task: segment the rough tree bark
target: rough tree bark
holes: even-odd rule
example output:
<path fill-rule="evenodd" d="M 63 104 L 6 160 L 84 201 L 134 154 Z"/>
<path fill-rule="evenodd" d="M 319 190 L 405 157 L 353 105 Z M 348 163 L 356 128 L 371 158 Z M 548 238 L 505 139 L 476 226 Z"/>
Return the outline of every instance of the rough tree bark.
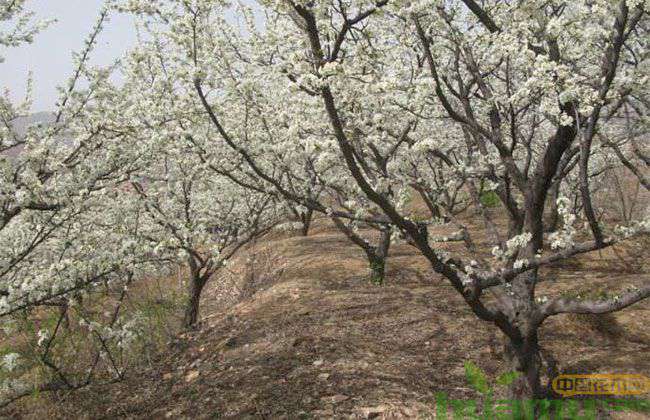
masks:
<path fill-rule="evenodd" d="M 504 353 L 505 359 L 511 371 L 519 373 L 519 377 L 513 381 L 509 389 L 510 398 L 516 399 L 533 398 L 540 399 L 546 397 L 546 387 L 543 387 L 541 383 L 542 359 L 538 342 L 537 331 L 532 331 L 528 336 L 518 340 L 509 339 L 505 344 L 504 349 Z"/>
<path fill-rule="evenodd" d="M 373 284 L 380 285 L 384 284 L 385 276 L 386 259 L 387 259 L 390 243 L 391 230 L 388 228 L 382 229 L 378 245 L 369 249 L 365 250 L 370 264 L 371 276 L 371 280 Z"/>
<path fill-rule="evenodd" d="M 201 294 L 204 287 L 207 282 L 207 278 L 199 275 L 191 275 L 188 287 L 187 303 L 186 304 L 183 321 L 183 326 L 188 329 L 194 328 L 197 324 L 199 313 L 199 307 Z"/>

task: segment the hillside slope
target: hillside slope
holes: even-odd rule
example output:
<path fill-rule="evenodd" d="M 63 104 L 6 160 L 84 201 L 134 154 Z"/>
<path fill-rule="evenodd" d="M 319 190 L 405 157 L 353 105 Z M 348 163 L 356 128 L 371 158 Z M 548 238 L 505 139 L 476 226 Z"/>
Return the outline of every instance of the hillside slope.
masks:
<path fill-rule="evenodd" d="M 309 237 L 289 237 L 280 234 L 264 239 L 232 262 L 229 275 L 213 280 L 203 297 L 201 330 L 181 336 L 155 368 L 133 373 L 125 382 L 110 387 L 86 389 L 60 400 L 60 413 L 91 418 L 215 418 L 380 417 L 387 418 L 425 416 L 432 413 L 436 392 L 443 392 L 456 399 L 477 397 L 464 380 L 463 362 L 473 360 L 491 376 L 503 372 L 495 328 L 476 319 L 443 278 L 431 272 L 425 260 L 408 245 L 396 245 L 391 249 L 386 286 L 370 285 L 364 255 L 329 224 L 319 220 Z M 562 371 L 601 372 L 634 372 L 650 375 L 650 335 L 647 329 L 650 307 L 647 302 L 606 318 L 589 318 L 579 325 L 574 317 L 556 317 L 543 326 L 541 344 L 560 359 Z M 629 273 L 623 273 L 621 260 L 612 253 L 587 256 L 569 266 L 552 268 L 544 275 L 563 291 L 578 290 L 576 279 L 591 279 L 604 287 L 648 281 L 647 267 L 639 265 Z"/>

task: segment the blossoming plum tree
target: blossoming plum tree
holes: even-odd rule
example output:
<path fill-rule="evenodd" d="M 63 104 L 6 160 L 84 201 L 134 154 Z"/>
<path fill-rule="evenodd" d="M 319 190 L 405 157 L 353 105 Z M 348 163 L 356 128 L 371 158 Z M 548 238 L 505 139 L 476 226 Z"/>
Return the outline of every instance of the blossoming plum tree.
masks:
<path fill-rule="evenodd" d="M 638 107 L 647 86 L 647 1 L 512 2 L 463 0 L 458 2 L 342 1 L 261 1 L 267 16 L 263 29 L 256 29 L 252 10 L 239 9 L 246 32 L 226 20 L 227 4 L 211 0 L 142 2 L 129 0 L 125 7 L 157 18 L 157 30 L 177 52 L 168 59 L 178 69 L 172 82 L 185 89 L 188 107 L 213 125 L 214 136 L 240 157 L 242 173 L 288 198 L 320 211 L 352 216 L 341 207 L 324 208 L 287 188 L 286 178 L 269 170 L 269 158 L 291 161 L 296 145 L 305 142 L 317 148 L 316 173 L 327 179 L 319 163 L 334 160 L 345 162 L 346 178 L 377 213 L 369 218 L 395 229 L 428 259 L 433 270 L 447 279 L 478 318 L 496 326 L 506 338 L 506 355 L 521 377 L 512 385 L 515 395 L 543 395 L 538 327 L 549 317 L 563 313 L 606 313 L 620 310 L 650 296 L 650 285 L 644 284 L 599 300 L 559 298 L 536 299 L 540 267 L 587 252 L 601 249 L 649 230 L 648 218 L 622 226 L 610 226 L 597 219 L 592 192 L 598 157 L 613 150 L 607 136 L 610 127 L 619 127 L 626 107 Z M 452 213 L 446 222 L 459 224 L 471 256 L 447 254 L 437 247 L 428 231 L 432 222 L 412 219 L 406 205 L 411 192 L 430 189 L 438 167 L 427 168 L 426 156 L 444 165 L 447 195 L 458 189 L 467 192 L 473 207 L 481 214 L 495 258 L 485 258 L 471 246 L 472 233 Z M 486 188 L 496 195 L 509 223 L 503 230 L 478 197 Z M 562 182 L 577 179 L 576 206 L 568 207 L 562 195 Z M 557 214 L 565 220 L 559 231 L 544 215 L 549 202 L 559 202 Z M 625 115 L 632 126 L 640 127 L 643 110 Z M 442 205 L 437 195 L 431 195 L 431 204 Z M 267 149 L 283 150 L 283 154 L 267 154 Z M 488 290 L 497 300 L 484 298 Z"/>
<path fill-rule="evenodd" d="M 3 313 L 13 299 L 11 290 L 28 291 L 27 283 L 16 286 L 21 280 L 20 272 L 29 272 L 35 261 L 31 256 L 38 248 L 54 238 L 83 212 L 92 207 L 92 196 L 128 178 L 128 174 L 137 166 L 137 152 L 121 147 L 120 138 L 124 135 L 100 119 L 119 114 L 120 103 L 111 99 L 110 103 L 106 100 L 115 87 L 109 81 L 109 70 L 91 68 L 88 61 L 108 16 L 108 9 L 103 9 L 81 53 L 75 54 L 75 72 L 61 90 L 56 109 L 49 122 L 30 126 L 24 132 L 17 127 L 17 121 L 29 114 L 31 103 L 29 96 L 23 104 L 14 105 L 7 94 L 0 99 L 0 241 L 3 245 L 0 266 L 0 303 Z M 40 24 L 29 25 L 30 12 L 25 11 L 23 1 L 0 2 L 0 17 L 14 23 L 15 29 L 0 34 L 1 45 L 15 46 L 23 42 L 31 42 L 33 35 L 44 25 Z M 42 277 L 46 284 L 38 285 L 31 281 L 31 287 L 53 290 L 59 290 Z M 78 87 L 87 81 L 88 87 Z M 48 263 L 40 259 L 39 265 Z"/>
<path fill-rule="evenodd" d="M 152 259 L 126 234 L 135 225 L 135 214 L 117 210 L 117 185 L 129 179 L 130 174 L 139 167 L 140 150 L 129 146 L 122 139 L 125 133 L 117 128 L 125 126 L 120 119 L 121 111 L 128 107 L 109 79 L 110 70 L 91 67 L 89 60 L 110 11 L 106 7 L 101 12 L 81 52 L 74 54 L 74 72 L 63 87 L 59 88 L 59 98 L 48 121 L 22 128 L 18 122 L 29 118 L 31 106 L 31 87 L 24 102 L 15 105 L 6 92 L 0 99 L 0 313 L 6 329 L 16 321 L 29 325 L 52 313 L 58 320 L 55 326 L 39 328 L 31 365 L 25 356 L 11 366 L 19 365 L 26 375 L 40 366 L 47 371 L 45 376 L 52 379 L 40 384 L 20 381 L 20 372 L 0 383 L 0 405 L 37 391 L 72 389 L 86 385 L 101 364 L 108 363 L 107 350 L 112 337 L 96 330 L 92 337 L 97 339 L 96 353 L 82 380 L 71 379 L 61 362 L 70 367 L 70 360 L 56 360 L 51 350 L 64 340 L 62 332 L 72 312 L 80 316 L 86 313 L 84 296 L 118 290 L 133 278 L 141 278 L 137 268 L 143 268 Z M 0 1 L 0 47 L 13 47 L 32 42 L 33 38 L 47 23 L 34 22 L 25 1 Z M 105 326 L 110 332 L 118 320 L 118 309 Z M 158 261 L 144 269 L 150 274 L 162 263 Z M 122 375 L 113 362 L 108 369 Z"/>
<path fill-rule="evenodd" d="M 187 151 L 185 157 L 170 158 L 169 153 L 156 153 L 157 158 L 163 157 L 168 158 L 148 166 L 143 182 L 132 182 L 133 189 L 142 202 L 143 212 L 140 229 L 132 233 L 137 237 L 148 241 L 154 253 L 168 260 L 187 265 L 189 271 L 187 300 L 183 323 L 186 328 L 193 328 L 198 320 L 201 293 L 208 281 L 216 275 L 237 251 L 252 240 L 269 230 L 277 221 L 271 196 L 244 189 L 221 177 L 217 177 L 203 168 L 198 160 L 191 162 L 192 153 Z M 159 173 L 153 172 L 157 165 Z"/>
<path fill-rule="evenodd" d="M 151 25 L 150 42 L 144 42 L 139 49 L 142 53 L 139 60 L 132 61 L 129 67 L 143 80 L 165 80 L 174 82 L 154 84 L 146 93 L 163 100 L 167 119 L 186 113 L 191 108 L 195 114 L 192 121 L 185 121 L 188 132 L 187 138 L 202 163 L 218 176 L 225 176 L 242 187 L 255 191 L 268 193 L 280 198 L 295 216 L 301 219 L 303 235 L 307 230 L 314 211 L 326 214 L 342 232 L 364 251 L 368 259 L 373 281 L 383 283 L 385 264 L 391 236 L 386 217 L 378 217 L 377 207 L 362 196 L 357 186 L 346 179 L 346 168 L 334 153 L 323 153 L 334 145 L 331 135 L 327 146 L 327 127 L 306 126 L 293 119 L 296 114 L 314 107 L 314 94 L 306 85 L 301 88 L 307 94 L 304 102 L 287 101 L 285 109 L 275 113 L 277 103 L 258 96 L 258 85 L 240 82 L 238 75 L 244 70 L 239 67 L 242 62 L 224 62 L 219 70 L 222 83 L 230 84 L 239 96 L 231 98 L 239 102 L 232 112 L 241 114 L 240 124 L 237 128 L 238 135 L 249 138 L 245 154 L 241 154 L 231 148 L 232 143 L 222 143 L 225 149 L 214 140 L 225 132 L 213 110 L 205 100 L 205 92 L 196 96 L 193 74 L 188 73 L 185 60 L 199 61 L 205 52 L 199 45 L 204 40 L 192 39 L 191 51 L 195 51 L 188 58 L 185 54 L 185 43 L 171 32 L 161 31 L 158 25 Z M 193 9 L 190 4 L 170 4 L 164 7 L 160 4 L 152 11 L 148 6 L 128 4 L 124 8 L 147 14 L 165 23 L 177 20 L 183 31 L 195 31 L 194 27 L 201 24 L 203 11 Z M 377 244 L 373 244 L 373 239 L 364 237 L 358 229 L 359 222 L 380 232 Z M 398 148 L 394 148 L 382 156 L 376 150 L 373 158 L 388 161 Z M 183 108 L 176 114 L 168 110 L 175 105 L 165 102 L 170 97 Z M 277 92 L 293 77 L 285 74 L 281 81 L 268 79 L 268 83 L 282 82 Z M 224 36 L 236 36 L 224 26 Z M 186 90 L 188 86 L 195 92 L 188 97 Z M 181 20 L 186 14 L 193 15 L 193 19 Z M 241 50 L 238 55 L 257 53 Z M 258 72 L 251 64 L 247 70 Z M 247 60 L 256 61 L 257 57 L 251 56 Z M 252 23 L 248 30 L 256 32 Z"/>

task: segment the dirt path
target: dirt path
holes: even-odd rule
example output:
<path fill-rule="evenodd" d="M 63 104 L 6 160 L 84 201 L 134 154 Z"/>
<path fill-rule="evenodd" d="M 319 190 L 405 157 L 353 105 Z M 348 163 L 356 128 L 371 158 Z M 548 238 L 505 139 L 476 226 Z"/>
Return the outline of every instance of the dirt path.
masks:
<path fill-rule="evenodd" d="M 367 281 L 368 270 L 361 252 L 327 224 L 318 223 L 309 238 L 280 236 L 263 241 L 254 248 L 255 252 L 238 258 L 230 265 L 231 275 L 211 283 L 202 301 L 203 325 L 199 332 L 180 337 L 173 350 L 158 366 L 110 389 L 86 391 L 74 399 L 77 409 L 88 410 L 89 417 L 179 418 L 220 418 L 403 417 L 425 417 L 433 412 L 435 393 L 443 392 L 456 399 L 477 397 L 464 380 L 463 362 L 472 360 L 492 376 L 502 372 L 495 328 L 476 319 L 452 289 L 407 245 L 393 246 L 388 265 L 387 285 L 378 288 Z M 650 319 L 650 305 L 646 302 L 615 315 L 599 318 L 588 318 L 586 323 L 574 317 L 560 316 L 546 323 L 541 334 L 541 344 L 561 361 L 561 370 L 580 372 L 634 372 L 650 375 L 650 337 L 646 320 Z M 595 280 L 604 288 L 647 281 L 648 273 L 615 274 L 594 269 L 608 266 L 593 255 L 569 268 L 557 267 L 544 274 L 550 279 L 544 286 L 565 292 L 576 291 L 583 280 Z"/>

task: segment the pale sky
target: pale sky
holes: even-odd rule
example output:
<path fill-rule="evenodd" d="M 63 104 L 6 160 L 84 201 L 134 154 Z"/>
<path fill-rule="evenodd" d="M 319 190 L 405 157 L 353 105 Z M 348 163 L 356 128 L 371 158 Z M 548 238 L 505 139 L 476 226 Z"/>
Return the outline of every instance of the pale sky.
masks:
<path fill-rule="evenodd" d="M 92 29 L 104 0 L 30 0 L 28 4 L 29 9 L 37 13 L 37 18 L 55 18 L 59 20 L 37 36 L 33 44 L 7 50 L 3 48 L 0 53 L 7 60 L 0 64 L 0 89 L 8 88 L 13 98 L 24 98 L 26 80 L 30 69 L 33 73 L 34 83 L 34 112 L 52 110 L 56 99 L 56 86 L 64 83 L 73 70 L 71 52 L 80 50 L 83 46 L 83 42 Z M 130 17 L 114 15 L 101 35 L 91 63 L 96 64 L 109 64 L 135 44 L 135 32 Z"/>
<path fill-rule="evenodd" d="M 29 71 L 33 71 L 34 91 L 33 112 L 48 111 L 53 110 L 57 98 L 56 85 L 63 85 L 73 70 L 71 53 L 82 49 L 84 41 L 93 28 L 104 0 L 29 0 L 26 6 L 36 13 L 36 19 L 58 19 L 51 26 L 36 36 L 34 43 L 10 49 L 0 48 L 0 55 L 6 58 L 5 62 L 0 64 L 0 90 L 9 89 L 12 98 L 16 100 L 24 98 Z M 92 65 L 108 65 L 136 44 L 136 37 L 133 19 L 127 15 L 113 14 L 111 20 L 105 26 L 91 60 Z M 255 21 L 263 26 L 263 15 L 257 15 Z M 256 0 L 244 0 L 243 4 L 254 5 Z M 226 12 L 227 18 L 235 19 L 233 14 Z"/>

